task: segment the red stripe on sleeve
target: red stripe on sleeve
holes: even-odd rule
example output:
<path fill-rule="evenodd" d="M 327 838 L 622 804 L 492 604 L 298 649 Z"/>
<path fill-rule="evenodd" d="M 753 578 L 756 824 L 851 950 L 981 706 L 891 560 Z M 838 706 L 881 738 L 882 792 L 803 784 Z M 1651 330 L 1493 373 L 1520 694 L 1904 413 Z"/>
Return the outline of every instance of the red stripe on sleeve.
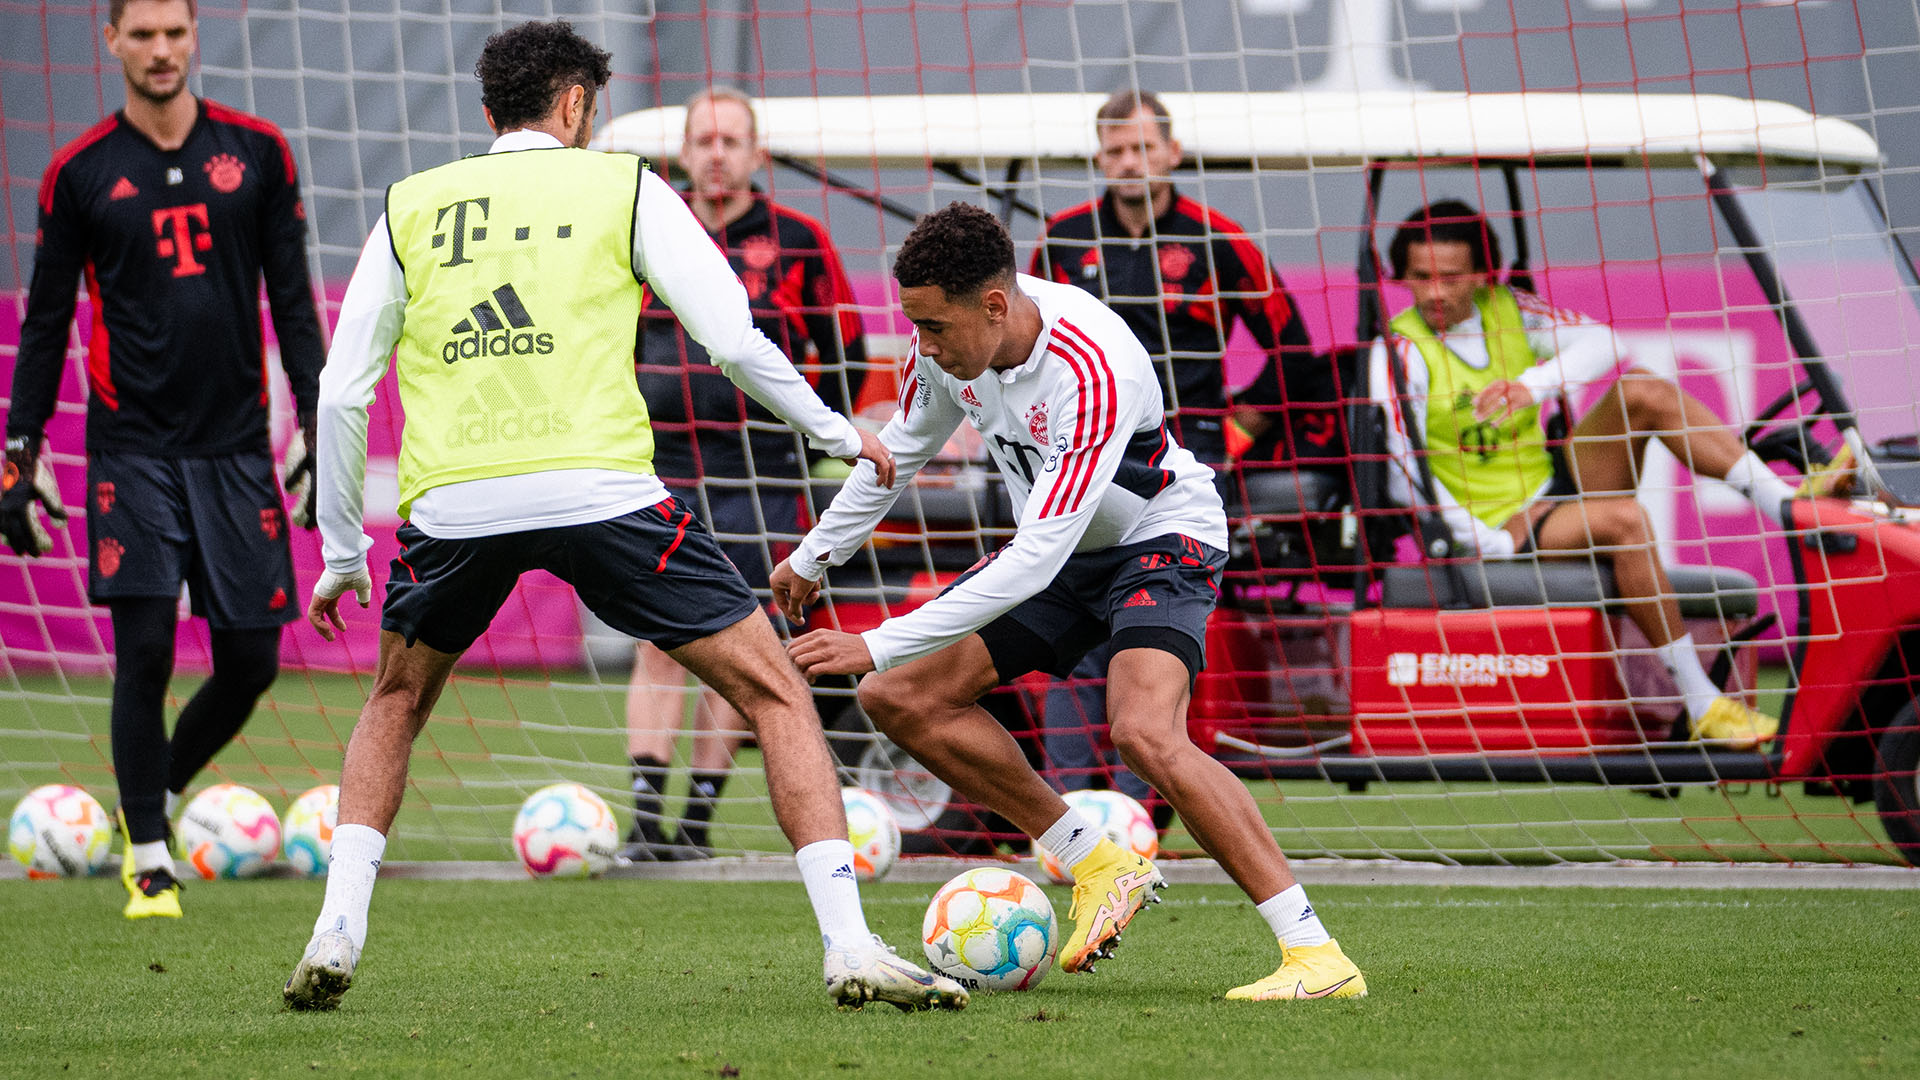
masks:
<path fill-rule="evenodd" d="M 100 291 L 93 263 L 89 259 L 84 268 L 84 276 L 92 319 L 92 331 L 89 339 L 87 365 L 89 381 L 93 394 L 110 410 L 118 410 L 117 390 L 113 382 L 110 360 L 110 337 L 105 321 Z"/>
<path fill-rule="evenodd" d="M 118 113 L 105 118 L 59 151 L 51 161 L 43 175 L 38 197 L 41 213 L 52 213 L 53 197 L 59 173 L 78 154 L 110 133 L 118 126 Z"/>
<path fill-rule="evenodd" d="M 1118 420 L 1117 388 L 1103 350 L 1086 334 L 1062 318 L 1048 349 L 1064 359 L 1080 381 L 1081 406 L 1076 422 L 1074 447 L 1063 462 L 1060 481 L 1043 508 L 1042 517 L 1077 511 L 1084 499 L 1096 467 L 1099 450 L 1111 437 Z"/>

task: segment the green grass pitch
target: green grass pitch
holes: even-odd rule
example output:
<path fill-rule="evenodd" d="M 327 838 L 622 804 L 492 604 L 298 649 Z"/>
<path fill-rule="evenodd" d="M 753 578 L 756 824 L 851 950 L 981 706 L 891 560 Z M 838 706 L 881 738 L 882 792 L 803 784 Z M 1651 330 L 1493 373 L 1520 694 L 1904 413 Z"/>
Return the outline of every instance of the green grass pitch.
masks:
<path fill-rule="evenodd" d="M 1909 893 L 1781 890 L 1318 888 L 1313 896 L 1330 926 L 1367 971 L 1373 994 L 1366 1000 L 1287 1004 L 1227 1003 L 1221 991 L 1270 971 L 1276 951 L 1244 897 L 1228 887 L 1177 885 L 1129 931 L 1118 955 L 1089 977 L 1053 973 L 1032 992 L 980 996 L 961 1014 L 836 1013 L 821 990 L 816 933 L 800 885 L 641 881 L 565 882 L 382 881 L 373 904 L 372 937 L 355 986 L 334 1014 L 296 1014 L 280 1008 L 279 988 L 309 931 L 323 886 L 290 879 L 189 884 L 185 920 L 122 921 L 117 881 L 0 882 L 0 917 L 9 945 L 0 981 L 0 1073 L 10 1077 L 97 1076 L 917 1077 L 1467 1077 L 1908 1076 L 1920 1054 L 1920 903 Z M 884 882 L 866 889 L 871 924 L 904 953 L 917 954 L 917 928 L 932 886 Z M 1066 890 L 1048 890 L 1064 914 Z"/>

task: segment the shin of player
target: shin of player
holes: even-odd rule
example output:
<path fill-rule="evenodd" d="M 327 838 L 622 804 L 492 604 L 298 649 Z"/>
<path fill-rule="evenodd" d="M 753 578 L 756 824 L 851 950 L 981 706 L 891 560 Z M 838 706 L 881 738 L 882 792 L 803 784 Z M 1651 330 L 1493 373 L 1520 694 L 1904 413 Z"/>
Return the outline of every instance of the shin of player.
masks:
<path fill-rule="evenodd" d="M 1249 894 L 1281 943 L 1283 964 L 1272 976 L 1228 992 L 1234 998 L 1275 999 L 1364 995 L 1362 975 L 1323 929 L 1243 784 L 1186 738 L 1185 711 L 1225 558 L 1226 521 L 1210 470 L 1172 438 L 1148 355 L 1120 317 L 1082 290 L 1015 274 L 1012 243 L 996 217 L 957 202 L 923 219 L 904 243 L 893 271 L 916 336 L 898 410 L 880 436 L 907 477 L 934 455 L 963 420 L 979 430 L 1020 509 L 1014 538 L 934 600 L 859 636 L 821 629 L 794 640 L 789 651 L 805 675 L 864 674 L 859 699 L 883 731 L 958 791 L 1003 815 L 1072 867 L 1076 880 L 1070 932 L 1060 954 L 1065 971 L 1087 971 L 1111 953 L 1123 929 L 1164 884 L 1153 864 L 1103 838 L 1035 773 L 1010 735 L 977 705 L 992 687 L 1038 669 L 1064 675 L 1093 646 L 1110 641 L 1109 695 L 1113 734 L 1127 764 L 1166 796 L 1195 836 Z M 897 493 L 861 466 L 772 581 L 776 601 L 794 616 L 815 596 L 823 573 L 863 545 Z"/>

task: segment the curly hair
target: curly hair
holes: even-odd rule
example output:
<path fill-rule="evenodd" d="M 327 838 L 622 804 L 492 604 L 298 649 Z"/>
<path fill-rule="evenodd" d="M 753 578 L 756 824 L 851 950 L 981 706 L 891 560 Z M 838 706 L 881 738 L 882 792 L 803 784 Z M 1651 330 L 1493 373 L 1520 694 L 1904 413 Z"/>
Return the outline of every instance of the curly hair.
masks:
<path fill-rule="evenodd" d="M 1409 247 L 1414 244 L 1461 243 L 1470 247 L 1473 271 L 1482 272 L 1499 269 L 1501 261 L 1500 239 L 1483 215 L 1468 203 L 1457 199 L 1445 199 L 1423 207 L 1402 221 L 1390 242 L 1389 259 L 1395 281 L 1406 278 Z"/>
<path fill-rule="evenodd" d="M 994 281 L 1011 277 L 1016 271 L 1014 247 L 1010 236 L 998 218 L 980 207 L 956 201 L 921 218 L 903 243 L 893 267 L 894 278 L 904 288 L 938 285 L 948 297 L 973 295 Z"/>
<path fill-rule="evenodd" d="M 574 85 L 586 87 L 590 97 L 606 85 L 611 75 L 611 55 L 578 35 L 568 21 L 560 20 L 549 22 L 532 21 L 489 36 L 474 69 L 482 88 L 482 104 L 488 109 L 498 130 L 505 131 L 534 124 L 547 116 L 560 96 Z"/>

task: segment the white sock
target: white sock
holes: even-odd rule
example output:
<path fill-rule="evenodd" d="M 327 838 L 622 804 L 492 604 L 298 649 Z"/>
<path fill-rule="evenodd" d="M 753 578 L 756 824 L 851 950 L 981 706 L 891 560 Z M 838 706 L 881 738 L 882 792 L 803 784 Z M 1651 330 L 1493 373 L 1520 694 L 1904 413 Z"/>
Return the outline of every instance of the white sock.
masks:
<path fill-rule="evenodd" d="M 1285 948 L 1291 948 L 1324 944 L 1331 939 L 1307 898 L 1302 885 L 1296 884 L 1258 904 L 1256 909 Z"/>
<path fill-rule="evenodd" d="M 333 929 L 344 929 L 358 950 L 363 950 L 368 930 L 368 912 L 374 884 L 384 852 L 386 836 L 366 825 L 348 824 L 335 827 L 332 841 L 323 907 L 314 929 L 315 936 Z"/>
<path fill-rule="evenodd" d="M 1744 496 L 1769 520 L 1777 526 L 1783 526 L 1782 504 L 1792 498 L 1794 489 L 1776 474 L 1752 452 L 1748 452 L 1734 463 L 1724 479 Z"/>
<path fill-rule="evenodd" d="M 1721 693 L 1708 677 L 1701 663 L 1691 634 L 1686 634 L 1665 645 L 1655 647 L 1655 652 L 1680 689 L 1687 714 L 1696 719 L 1704 715 L 1706 710 Z"/>
<path fill-rule="evenodd" d="M 831 949 L 837 945 L 843 948 L 866 944 L 873 938 L 864 917 L 853 867 L 854 852 L 849 840 L 829 839 L 808 844 L 796 852 L 795 857 L 822 934 L 824 947 Z"/>
<path fill-rule="evenodd" d="M 164 840 L 132 844 L 131 855 L 135 874 L 151 870 L 164 869 L 176 876 L 172 857 Z"/>
<path fill-rule="evenodd" d="M 1039 845 L 1052 854 L 1064 867 L 1073 868 L 1091 854 L 1106 834 L 1070 807 L 1065 814 L 1036 839 Z"/>
<path fill-rule="evenodd" d="M 164 797 L 164 814 L 170 820 L 175 817 L 181 801 L 181 794 L 171 791 L 166 791 Z"/>

